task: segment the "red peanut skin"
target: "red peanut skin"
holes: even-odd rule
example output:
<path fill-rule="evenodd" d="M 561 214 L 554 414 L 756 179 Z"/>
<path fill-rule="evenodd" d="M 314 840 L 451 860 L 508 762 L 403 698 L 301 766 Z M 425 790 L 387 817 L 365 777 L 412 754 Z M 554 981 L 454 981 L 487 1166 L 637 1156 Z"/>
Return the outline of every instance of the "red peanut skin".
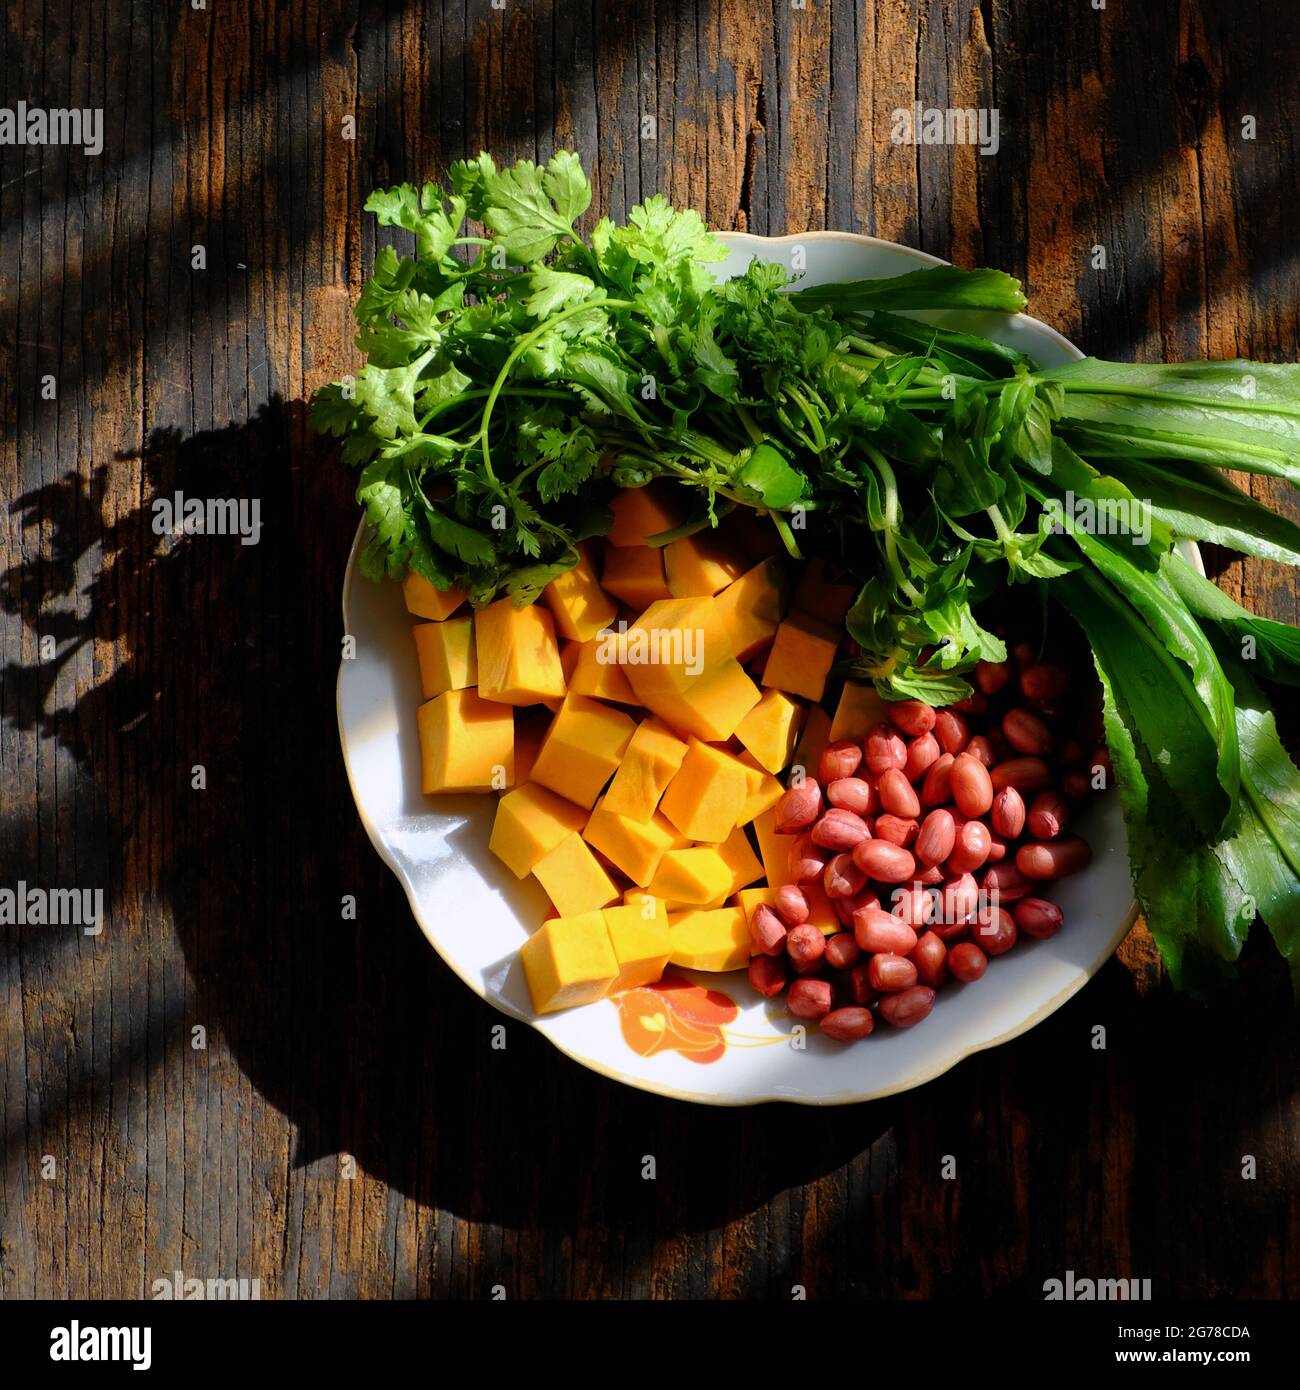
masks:
<path fill-rule="evenodd" d="M 852 849 L 856 844 L 871 837 L 871 831 L 861 816 L 843 808 L 833 807 L 828 810 L 814 823 L 809 832 L 812 842 L 819 847 L 837 853 Z"/>
<path fill-rule="evenodd" d="M 995 791 L 1007 786 L 1013 786 L 1023 795 L 1036 793 L 1045 789 L 1052 783 L 1051 767 L 1040 757 L 1019 757 L 1006 760 L 995 765 L 989 774 Z"/>
<path fill-rule="evenodd" d="M 869 733 L 864 744 L 865 760 L 868 770 L 877 777 L 890 768 L 902 769 L 906 762 L 906 746 L 902 737 L 887 724 L 880 724 Z"/>
<path fill-rule="evenodd" d="M 861 950 L 851 932 L 846 931 L 833 936 L 826 942 L 825 957 L 831 967 L 838 970 L 847 970 L 857 963 L 862 954 Z"/>
<path fill-rule="evenodd" d="M 778 834 L 795 834 L 811 825 L 822 812 L 822 792 L 819 783 L 809 779 L 802 782 L 799 786 L 789 788 L 776 803 L 774 814 L 774 832 Z"/>
<path fill-rule="evenodd" d="M 855 1006 L 841 1006 L 821 1017 L 820 1030 L 826 1036 L 838 1042 L 852 1042 L 866 1037 L 873 1031 L 874 1019 L 869 1009 Z"/>
<path fill-rule="evenodd" d="M 910 847 L 919 830 L 919 823 L 914 819 L 904 819 L 891 814 L 877 816 L 874 827 L 874 837 L 905 849 Z"/>
<path fill-rule="evenodd" d="M 951 788 L 953 798 L 961 812 L 968 817 L 979 817 L 987 814 L 993 802 L 994 790 L 989 771 L 981 761 L 968 753 L 956 755 L 951 771 Z"/>
<path fill-rule="evenodd" d="M 826 865 L 823 876 L 823 884 L 828 897 L 835 899 L 848 898 L 862 891 L 866 887 L 867 876 L 847 851 L 834 856 Z M 876 842 L 867 840 L 861 845 L 869 845 Z"/>
<path fill-rule="evenodd" d="M 940 807 L 929 813 L 921 825 L 914 847 L 915 857 L 923 864 L 930 866 L 942 863 L 951 854 L 956 841 L 956 825 L 950 812 Z"/>
<path fill-rule="evenodd" d="M 951 800 L 951 770 L 955 760 L 954 755 L 945 753 L 928 770 L 921 789 L 922 806 L 938 807 Z"/>
<path fill-rule="evenodd" d="M 795 980 L 790 986 L 787 998 L 788 1011 L 796 1017 L 813 1020 L 820 1019 L 830 1012 L 833 1004 L 833 988 L 829 981 L 803 978 Z"/>
<path fill-rule="evenodd" d="M 944 709 L 937 712 L 934 732 L 943 752 L 956 756 L 964 749 L 970 738 L 969 729 L 964 718 L 950 709 Z"/>
<path fill-rule="evenodd" d="M 826 798 L 832 807 L 841 808 L 863 817 L 874 814 L 879 810 L 880 804 L 876 787 L 866 779 L 855 777 L 845 777 L 830 782 L 826 789 Z"/>
<path fill-rule="evenodd" d="M 1027 896 L 1032 885 L 1030 881 L 1012 861 L 989 867 L 985 872 L 982 886 L 987 894 L 991 895 L 995 894 L 1001 902 L 1011 902 Z"/>
<path fill-rule="evenodd" d="M 903 771 L 908 781 L 914 784 L 921 779 L 941 756 L 941 750 L 937 741 L 932 733 L 927 733 L 909 743 L 907 754 L 907 758 Z"/>
<path fill-rule="evenodd" d="M 775 956 L 784 952 L 786 948 L 787 930 L 785 925 L 774 911 L 764 904 L 760 904 L 755 910 L 750 919 L 749 926 L 752 953 Z"/>
<path fill-rule="evenodd" d="M 1027 813 L 1026 822 L 1028 833 L 1036 839 L 1043 840 L 1056 839 L 1064 830 L 1070 821 L 1070 809 L 1064 797 L 1058 792 L 1049 790 L 1039 794 L 1034 800 Z"/>
<path fill-rule="evenodd" d="M 796 968 L 814 965 L 820 961 L 825 953 L 826 939 L 818 927 L 808 924 L 804 924 L 790 930 L 785 941 L 786 951 Z"/>
<path fill-rule="evenodd" d="M 1053 663 L 1039 663 L 1025 668 L 1020 674 L 1020 688 L 1025 697 L 1034 701 L 1051 701 L 1060 699 L 1070 687 L 1070 677 L 1065 669 Z"/>
<path fill-rule="evenodd" d="M 988 859 L 992 844 L 992 837 L 986 825 L 980 820 L 969 820 L 956 833 L 954 846 L 948 858 L 948 870 L 955 875 L 971 873 L 980 868 Z"/>
<path fill-rule="evenodd" d="M 1027 813 L 1023 798 L 1018 790 L 1013 786 L 1008 785 L 999 790 L 995 795 L 990 814 L 991 827 L 994 832 L 1005 839 L 1017 839 L 1024 829 Z"/>
<path fill-rule="evenodd" d="M 903 1028 L 913 1026 L 927 1017 L 933 1008 L 935 992 L 931 987 L 919 986 L 883 998 L 880 1003 L 880 1014 L 892 1027 Z"/>
<path fill-rule="evenodd" d="M 789 979 L 789 971 L 784 959 L 759 954 L 751 960 L 748 974 L 749 982 L 753 988 L 766 997 L 774 997 L 784 989 Z"/>
<path fill-rule="evenodd" d="M 858 770 L 863 760 L 863 749 L 857 742 L 842 740 L 828 745 L 823 751 L 819 760 L 818 773 L 818 781 L 827 785 L 836 780 L 852 777 Z"/>
<path fill-rule="evenodd" d="M 827 854 L 812 843 L 810 836 L 805 832 L 799 836 L 791 846 L 788 863 L 790 875 L 797 885 L 813 882 L 821 878 L 825 868 Z"/>
<path fill-rule="evenodd" d="M 843 997 L 851 1004 L 864 1007 L 876 1002 L 879 993 L 870 985 L 867 959 L 861 959 L 844 973 L 839 982 Z"/>
<path fill-rule="evenodd" d="M 1003 734 L 1016 751 L 1026 756 L 1041 756 L 1051 749 L 1053 742 L 1051 731 L 1043 720 L 1028 710 L 1018 708 L 1006 712 L 1001 725 Z"/>
<path fill-rule="evenodd" d="M 989 696 L 998 694 L 1010 683 L 1013 674 L 1009 662 L 991 663 L 983 660 L 978 663 L 975 673 L 975 681 L 980 691 Z"/>
<path fill-rule="evenodd" d="M 920 937 L 915 948 L 909 953 L 908 958 L 915 966 L 919 983 L 936 989 L 941 986 L 948 974 L 948 948 L 935 931 L 928 931 Z"/>
<path fill-rule="evenodd" d="M 1063 912 L 1056 904 L 1044 899 L 1028 897 L 1016 903 L 1012 911 L 1018 929 L 1027 936 L 1037 939 L 1048 939 L 1063 927 Z"/>
<path fill-rule="evenodd" d="M 1091 859 L 1091 851 L 1086 841 L 1078 836 L 1069 836 L 1059 840 L 1023 845 L 1016 853 L 1016 867 L 1026 878 L 1036 880 L 1054 879 L 1072 874 L 1084 868 Z"/>
<path fill-rule="evenodd" d="M 890 768 L 880 776 L 878 786 L 881 807 L 884 812 L 906 819 L 916 817 L 920 811 L 920 801 L 904 772 L 898 769 Z"/>
<path fill-rule="evenodd" d="M 866 877 L 880 882 L 895 883 L 910 879 L 915 871 L 915 859 L 908 850 L 879 839 L 861 842 L 853 851 L 854 864 Z"/>
<path fill-rule="evenodd" d="M 1007 953 L 1015 944 L 1018 936 L 1016 924 L 1009 912 L 999 907 L 982 912 L 979 922 L 972 932 L 973 940 L 987 956 L 992 957 Z"/>
<path fill-rule="evenodd" d="M 916 947 L 918 937 L 914 929 L 891 914 L 880 909 L 864 908 L 854 914 L 854 936 L 859 948 L 870 953 L 886 953 L 906 955 Z"/>
<path fill-rule="evenodd" d="M 916 965 L 906 957 L 889 953 L 872 955 L 869 965 L 869 978 L 871 985 L 882 993 L 896 993 L 910 988 L 916 984 L 918 976 Z"/>
<path fill-rule="evenodd" d="M 907 737 L 918 737 L 928 733 L 935 727 L 936 712 L 933 707 L 919 700 L 907 700 L 894 703 L 889 709 L 890 721 Z"/>
<path fill-rule="evenodd" d="M 810 911 L 807 896 L 799 886 L 791 884 L 780 887 L 774 895 L 774 910 L 787 927 L 797 926 L 807 921 Z"/>
<path fill-rule="evenodd" d="M 969 942 L 955 944 L 950 950 L 948 956 L 948 967 L 954 979 L 968 983 L 977 980 L 983 976 L 987 967 L 987 958 L 979 946 Z"/>

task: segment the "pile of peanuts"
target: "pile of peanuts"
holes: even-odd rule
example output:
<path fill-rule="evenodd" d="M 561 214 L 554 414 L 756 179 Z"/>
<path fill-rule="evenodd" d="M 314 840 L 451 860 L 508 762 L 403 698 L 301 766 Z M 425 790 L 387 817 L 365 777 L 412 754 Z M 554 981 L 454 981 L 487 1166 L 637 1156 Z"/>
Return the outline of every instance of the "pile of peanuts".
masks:
<path fill-rule="evenodd" d="M 1095 710 L 1064 703 L 1073 679 L 1065 666 L 1037 660 L 1028 644 L 1020 643 L 1003 664 L 982 663 L 974 674 L 977 691 L 958 705 L 938 710 L 916 699 L 897 703 L 863 741 L 838 741 L 824 748 L 815 777 L 798 767 L 775 809 L 775 830 L 792 838 L 789 883 L 752 913 L 750 983 L 766 997 L 785 993 L 790 1014 L 817 1023 L 828 1038 L 849 1043 L 872 1033 L 877 1015 L 895 1028 L 908 1028 L 930 1015 L 937 990 L 947 979 L 970 983 L 983 977 L 989 960 L 1010 951 L 1021 935 L 1042 940 L 1062 929 L 1061 907 L 1039 894 L 1051 881 L 1083 869 L 1092 855 L 1086 840 L 1068 831 L 1074 809 L 1096 789 L 1110 784 L 1110 766 Z M 828 937 L 809 921 L 810 907 L 803 885 L 822 883 L 844 930 Z M 1062 735 L 1066 722 L 1089 727 L 1090 739 Z"/>

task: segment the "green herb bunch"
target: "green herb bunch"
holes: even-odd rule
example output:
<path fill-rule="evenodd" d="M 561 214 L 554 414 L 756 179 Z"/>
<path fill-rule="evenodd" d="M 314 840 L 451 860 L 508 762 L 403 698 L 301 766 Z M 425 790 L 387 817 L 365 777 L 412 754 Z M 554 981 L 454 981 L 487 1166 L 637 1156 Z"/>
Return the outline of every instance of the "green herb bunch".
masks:
<path fill-rule="evenodd" d="M 1191 568 L 1176 542 L 1201 539 L 1294 565 L 1300 562 L 1300 529 L 1232 485 L 1224 468 L 1300 481 L 1300 366 L 1232 362 L 1148 366 L 1085 360 L 1049 370 L 974 331 L 981 317 L 1024 307 L 1018 282 L 998 271 L 935 267 L 888 279 L 802 288 L 782 266 L 757 261 L 721 284 L 713 269 L 727 254 L 696 213 L 650 197 L 620 226 L 601 218 L 586 238 L 575 229 L 592 196 L 577 156 L 559 152 L 547 164 L 498 169 L 489 155 L 451 165 L 446 183 L 377 191 L 365 205 L 382 223 L 414 234 L 414 256 L 383 247 L 356 308 L 364 371 L 317 393 L 312 424 L 340 438 L 344 460 L 361 468 L 358 496 L 372 528 L 362 567 L 373 578 L 416 571 L 442 589 L 458 583 L 478 605 L 505 594 L 524 604 L 578 560 L 577 544 L 608 529 L 612 494 L 662 478 L 680 483 L 687 521 L 656 544 L 714 524 L 736 506 L 765 514 L 792 555 L 820 554 L 861 586 L 846 625 L 860 652 L 848 672 L 890 697 L 951 703 L 971 693 L 967 675 L 979 661 L 1005 661 L 1005 646 L 976 616 L 1004 584 L 1032 584 L 1070 611 L 1085 632 L 1104 686 L 1107 736 L 1123 799 L 1137 894 L 1175 981 L 1203 993 L 1227 976 L 1258 911 L 1300 980 L 1300 775 L 1282 747 L 1259 680 L 1300 684 L 1300 631 L 1244 611 Z M 1088 515 L 1141 517 L 1141 527 L 1097 528 Z M 911 315 L 942 310 L 941 326 Z"/>

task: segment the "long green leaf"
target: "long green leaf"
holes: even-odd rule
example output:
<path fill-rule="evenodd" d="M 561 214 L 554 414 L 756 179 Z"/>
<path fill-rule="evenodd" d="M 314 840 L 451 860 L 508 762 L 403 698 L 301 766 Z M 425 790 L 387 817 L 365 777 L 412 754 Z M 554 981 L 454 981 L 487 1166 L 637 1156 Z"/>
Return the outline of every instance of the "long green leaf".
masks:
<path fill-rule="evenodd" d="M 894 277 L 827 284 L 793 291 L 792 297 L 804 307 L 827 306 L 837 313 L 850 313 L 868 310 L 973 309 L 1017 312 L 1025 307 L 1026 302 L 1018 281 L 1004 272 L 991 269 L 966 270 L 955 266 L 939 266 L 913 271 Z"/>

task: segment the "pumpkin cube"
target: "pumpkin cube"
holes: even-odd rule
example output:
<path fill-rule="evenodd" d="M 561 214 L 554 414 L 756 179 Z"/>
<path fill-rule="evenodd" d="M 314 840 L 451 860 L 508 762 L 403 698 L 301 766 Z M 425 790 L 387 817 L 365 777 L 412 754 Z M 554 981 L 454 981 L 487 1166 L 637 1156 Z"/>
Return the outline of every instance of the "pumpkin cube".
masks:
<path fill-rule="evenodd" d="M 655 600 L 671 598 L 665 577 L 663 550 L 659 548 L 638 545 L 629 547 L 610 546 L 606 550 L 601 579 L 602 586 L 607 592 L 639 612 Z"/>
<path fill-rule="evenodd" d="M 583 809 L 530 781 L 504 794 L 499 802 L 488 847 L 521 879 L 533 870 L 538 862 L 568 835 L 581 829 L 586 819 Z"/>
<path fill-rule="evenodd" d="M 668 850 L 663 856 L 653 878 L 647 887 L 652 896 L 672 902 L 695 905 L 707 904 L 726 898 L 733 873 L 727 862 L 715 847 L 687 847 Z"/>
<path fill-rule="evenodd" d="M 738 825 L 727 839 L 718 846 L 718 850 L 730 868 L 732 876 L 730 892 L 735 892 L 746 887 L 764 876 L 763 866 L 754 851 L 744 827 Z"/>
<path fill-rule="evenodd" d="M 829 741 L 850 740 L 861 741 L 872 728 L 888 719 L 889 704 L 876 691 L 874 685 L 845 682 L 829 732 Z"/>
<path fill-rule="evenodd" d="M 661 901 L 644 894 L 644 902 L 603 909 L 607 931 L 619 968 L 619 974 L 610 988 L 611 993 L 655 982 L 661 977 L 671 951 L 671 940 L 667 914 Z"/>
<path fill-rule="evenodd" d="M 672 848 L 682 846 L 687 842 L 663 816 L 656 814 L 644 822 L 609 811 L 604 798 L 596 804 L 582 832 L 584 839 L 603 854 L 618 870 L 640 887 L 648 886 L 665 852 Z"/>
<path fill-rule="evenodd" d="M 681 519 L 679 508 L 668 485 L 651 483 L 645 487 L 621 490 L 611 501 L 610 508 L 613 515 L 613 523 L 606 537 L 610 545 L 618 547 L 644 546 L 648 536 L 656 535 L 676 527 Z"/>
<path fill-rule="evenodd" d="M 839 644 L 839 632 L 828 624 L 808 615 L 795 612 L 779 625 L 763 674 L 763 686 L 775 688 L 815 701 L 820 700 L 824 692 L 827 678 Z"/>
<path fill-rule="evenodd" d="M 704 530 L 670 543 L 664 547 L 665 578 L 670 592 L 676 598 L 713 596 L 728 586 L 745 572 L 747 558 L 733 540 L 713 530 Z"/>
<path fill-rule="evenodd" d="M 587 547 L 580 547 L 578 561 L 573 567 L 547 585 L 543 592 L 543 599 L 552 612 L 556 631 L 564 638 L 583 643 L 589 642 L 617 616 L 617 605 L 602 588 L 598 580 Z"/>
<path fill-rule="evenodd" d="M 520 955 L 534 1008 L 539 1015 L 595 1001 L 604 996 L 619 974 L 619 966 L 601 910 L 550 919 L 520 947 Z"/>
<path fill-rule="evenodd" d="M 512 785 L 518 787 L 531 780 L 531 771 L 552 718 L 548 710 L 539 708 L 535 710 L 522 711 L 516 716 L 515 733 L 515 765 Z"/>
<path fill-rule="evenodd" d="M 637 704 L 637 699 L 618 660 L 606 659 L 617 652 L 601 637 L 585 642 L 569 641 L 564 646 L 560 655 L 569 692 L 616 703 Z"/>
<path fill-rule="evenodd" d="M 831 900 L 820 883 L 801 885 L 809 904 L 808 923 L 817 927 L 826 936 L 833 935 L 844 929 L 837 917 Z M 749 887 L 739 890 L 738 900 L 748 922 L 757 906 L 761 904 L 774 908 L 777 889 L 773 887 Z"/>
<path fill-rule="evenodd" d="M 477 669 L 472 616 L 466 615 L 440 621 L 416 624 L 413 629 L 423 695 L 428 699 L 452 689 L 463 689 L 477 685 Z"/>
<path fill-rule="evenodd" d="M 741 908 L 733 906 L 710 909 L 697 908 L 669 914 L 670 963 L 685 968 L 703 971 L 722 972 L 747 967 L 750 957 L 750 937 L 747 920 Z"/>
<path fill-rule="evenodd" d="M 483 700 L 473 689 L 448 691 L 421 705 L 416 715 L 421 754 L 422 791 L 427 794 L 502 790 L 511 785 L 514 777 L 514 733 L 513 712 L 507 707 Z"/>
<path fill-rule="evenodd" d="M 403 582 L 403 596 L 407 611 L 418 617 L 436 621 L 444 620 L 457 610 L 465 600 L 465 592 L 455 585 L 445 590 L 439 590 L 428 580 L 419 575 L 413 570 L 409 570 Z"/>
<path fill-rule="evenodd" d="M 565 836 L 534 865 L 533 873 L 547 893 L 561 917 L 592 912 L 617 900 L 618 892 L 613 882 L 577 831 Z"/>
<path fill-rule="evenodd" d="M 506 597 L 480 609 L 475 613 L 475 633 L 479 673 L 478 688 L 482 698 L 510 704 L 526 705 L 564 698 L 565 684 L 552 615 L 538 604 L 518 606 Z"/>
<path fill-rule="evenodd" d="M 748 795 L 748 781 L 744 770 L 729 754 L 693 738 L 680 768 L 669 784 L 660 803 L 661 813 L 691 841 L 721 842 L 727 839 L 737 824 Z"/>
<path fill-rule="evenodd" d="M 783 562 L 771 557 L 750 569 L 718 594 L 716 602 L 720 622 L 731 640 L 732 654 L 743 662 L 747 661 L 773 639 L 779 624 L 789 606 L 789 586 Z"/>
<path fill-rule="evenodd" d="M 757 763 L 770 773 L 779 772 L 789 764 L 802 726 L 805 706 L 782 690 L 768 689 L 754 708 L 749 711 L 736 729 L 736 736 Z"/>
<path fill-rule="evenodd" d="M 814 704 L 808 710 L 790 767 L 801 767 L 811 775 L 816 776 L 822 752 L 831 740 L 832 724 L 830 716 L 822 705 Z"/>
<path fill-rule="evenodd" d="M 857 595 L 857 588 L 851 582 L 834 582 L 828 578 L 824 561 L 819 556 L 807 564 L 796 586 L 793 603 L 795 609 L 819 619 L 837 625 L 842 624 Z"/>
<path fill-rule="evenodd" d="M 593 808 L 601 791 L 617 768 L 636 726 L 628 715 L 582 695 L 568 695 L 552 721 L 533 766 L 532 780 L 589 810 Z"/>
<path fill-rule="evenodd" d="M 657 718 L 643 720 L 633 734 L 603 802 L 607 810 L 641 821 L 649 820 L 659 805 L 663 793 L 685 758 L 688 745 Z"/>

